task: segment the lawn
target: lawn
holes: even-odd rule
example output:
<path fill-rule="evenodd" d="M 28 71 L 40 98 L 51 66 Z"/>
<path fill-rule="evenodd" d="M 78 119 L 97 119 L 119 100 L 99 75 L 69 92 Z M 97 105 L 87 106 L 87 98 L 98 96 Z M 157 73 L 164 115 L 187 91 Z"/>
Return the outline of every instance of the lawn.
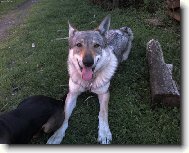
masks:
<path fill-rule="evenodd" d="M 79 1 L 75 0 L 59 0 L 53 1 L 45 0 L 41 0 L 30 9 L 30 14 L 22 25 L 10 31 L 12 35 L 7 39 L 0 43 L 0 111 L 7 111 L 15 108 L 22 99 L 28 96 L 39 94 L 50 96 L 58 99 L 65 94 L 68 88 L 67 58 L 68 52 L 68 43 L 66 39 L 58 39 L 68 37 L 68 27 L 67 22 L 68 20 L 76 26 L 80 30 L 91 29 L 97 26 L 100 21 L 108 14 L 111 14 L 111 28 L 118 28 L 124 26 L 129 26 L 133 30 L 134 36 L 133 48 L 128 60 L 121 64 L 111 82 L 110 93 L 111 95 L 109 107 L 109 123 L 113 138 L 112 144 L 181 144 L 181 113 L 179 108 L 170 108 L 158 107 L 152 111 L 150 104 L 150 97 L 149 76 L 146 57 L 146 43 L 152 38 L 158 39 L 163 49 L 166 63 L 174 63 L 174 78 L 180 87 L 181 83 L 181 46 L 180 25 L 170 19 L 161 11 L 157 11 L 156 16 L 163 18 L 164 25 L 160 27 L 151 26 L 145 23 L 144 20 L 153 16 L 143 9 L 126 8 L 109 11 L 103 9 L 99 6 L 92 5 L 88 0 Z M 62 144 L 96 144 L 98 135 L 98 117 L 99 105 L 96 96 L 86 100 L 92 94 L 86 93 L 80 96 L 76 107 L 70 119 L 69 126 Z M 45 144 L 50 135 L 42 135 L 42 137 L 32 141 L 32 143 Z M 36 47 L 31 47 L 33 42 Z"/>
<path fill-rule="evenodd" d="M 13 9 L 26 0 L 0 0 L 0 15 L 2 15 Z"/>

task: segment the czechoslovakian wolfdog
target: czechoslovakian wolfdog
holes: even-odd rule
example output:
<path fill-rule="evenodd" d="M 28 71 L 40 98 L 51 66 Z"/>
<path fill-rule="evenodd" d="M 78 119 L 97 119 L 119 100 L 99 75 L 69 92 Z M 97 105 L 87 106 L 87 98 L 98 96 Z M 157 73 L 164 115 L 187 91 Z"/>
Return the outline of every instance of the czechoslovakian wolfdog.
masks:
<path fill-rule="evenodd" d="M 123 28 L 113 30 L 109 30 L 110 24 L 110 17 L 108 14 L 101 23 L 96 29 L 92 30 L 83 31 L 79 31 L 73 27 L 69 24 L 69 50 L 68 61 L 69 83 L 69 92 L 66 97 L 64 112 L 65 110 L 65 119 L 62 125 L 49 139 L 47 143 L 50 144 L 60 144 L 62 140 L 65 135 L 65 132 L 68 127 L 68 121 L 74 108 L 75 108 L 76 104 L 77 97 L 83 92 L 89 90 L 94 93 L 98 95 L 100 105 L 99 118 L 98 142 L 102 144 L 109 144 L 112 139 L 112 135 L 109 127 L 108 120 L 108 104 L 110 95 L 109 92 L 110 81 L 116 70 L 119 63 L 127 59 L 131 49 L 131 45 L 133 38 L 133 34 L 130 28 L 126 27 L 121 27 Z"/>

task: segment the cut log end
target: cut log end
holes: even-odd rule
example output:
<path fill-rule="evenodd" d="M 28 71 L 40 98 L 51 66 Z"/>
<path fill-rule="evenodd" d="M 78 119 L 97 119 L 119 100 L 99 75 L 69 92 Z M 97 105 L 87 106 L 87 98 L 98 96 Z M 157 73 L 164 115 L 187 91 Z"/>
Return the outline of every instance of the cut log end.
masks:
<path fill-rule="evenodd" d="M 161 105 L 167 107 L 179 107 L 180 105 L 180 95 L 174 94 L 176 95 L 170 94 L 160 94 L 158 95 L 159 94 L 155 95 L 154 96 L 152 100 L 152 105 L 153 107 L 159 105 Z"/>

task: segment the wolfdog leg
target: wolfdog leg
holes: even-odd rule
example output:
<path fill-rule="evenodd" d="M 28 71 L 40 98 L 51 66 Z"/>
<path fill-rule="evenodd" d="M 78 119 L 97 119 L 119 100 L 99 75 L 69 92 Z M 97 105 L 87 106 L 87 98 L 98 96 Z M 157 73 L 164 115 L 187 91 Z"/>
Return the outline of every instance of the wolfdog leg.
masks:
<path fill-rule="evenodd" d="M 48 139 L 47 144 L 60 144 L 64 136 L 65 136 L 65 132 L 68 127 L 68 121 L 70 117 L 72 112 L 76 105 L 76 101 L 78 96 L 80 93 L 75 93 L 69 92 L 66 99 L 65 104 L 64 110 L 65 114 L 65 118 L 63 123 L 61 127 Z"/>
<path fill-rule="evenodd" d="M 110 95 L 108 91 L 107 93 L 103 94 L 99 94 L 98 96 L 100 105 L 99 120 L 99 124 L 98 139 L 99 143 L 104 144 L 108 144 L 110 143 L 112 139 L 112 135 L 110 129 L 109 130 L 108 117 L 108 107 L 109 97 Z"/>

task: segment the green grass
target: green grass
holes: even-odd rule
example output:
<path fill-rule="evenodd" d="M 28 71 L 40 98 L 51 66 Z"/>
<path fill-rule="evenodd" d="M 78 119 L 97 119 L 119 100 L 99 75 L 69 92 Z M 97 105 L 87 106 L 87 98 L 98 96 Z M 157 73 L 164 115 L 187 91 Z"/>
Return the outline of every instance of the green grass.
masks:
<path fill-rule="evenodd" d="M 0 15 L 2 15 L 15 8 L 20 4 L 26 0 L 0 0 Z"/>
<path fill-rule="evenodd" d="M 130 8 L 124 9 L 116 9 L 112 11 L 106 11 L 98 6 L 93 6 L 86 0 L 82 1 L 72 0 L 60 0 L 54 1 L 40 0 L 32 9 L 28 18 L 25 23 L 21 26 L 11 30 L 13 34 L 11 37 L 0 44 L 0 111 L 7 111 L 15 108 L 20 101 L 24 98 L 32 95 L 41 94 L 58 98 L 66 92 L 68 83 L 67 63 L 68 47 L 67 40 L 56 40 L 56 38 L 63 38 L 68 36 L 68 28 L 67 21 L 68 19 L 80 30 L 90 29 L 96 27 L 101 20 L 108 14 L 112 15 L 111 28 L 118 28 L 122 26 L 127 26 L 131 27 L 134 33 L 134 39 L 132 51 L 129 58 L 125 63 L 121 64 L 112 80 L 110 90 L 111 95 L 109 107 L 109 122 L 113 138 L 112 144 L 181 144 L 181 113 L 179 109 L 175 108 L 168 108 L 160 107 L 152 110 L 150 106 L 150 98 L 149 77 L 146 56 L 146 44 L 151 38 L 155 38 L 159 40 L 162 46 L 164 53 L 166 63 L 174 63 L 174 77 L 180 86 L 180 71 L 181 67 L 180 44 L 180 26 L 169 19 L 166 20 L 166 25 L 162 27 L 153 27 L 145 24 L 144 19 L 151 17 L 147 12 Z M 86 101 L 84 100 L 91 94 L 87 93 L 80 96 L 76 107 L 69 122 L 69 126 L 62 144 L 96 144 L 97 142 L 99 105 L 96 96 Z M 40 138 L 32 141 L 32 143 L 46 143 L 48 135 L 45 135 Z M 160 13 L 155 14 L 166 19 L 164 15 Z M 35 43 L 36 47 L 32 48 L 32 43 Z"/>

